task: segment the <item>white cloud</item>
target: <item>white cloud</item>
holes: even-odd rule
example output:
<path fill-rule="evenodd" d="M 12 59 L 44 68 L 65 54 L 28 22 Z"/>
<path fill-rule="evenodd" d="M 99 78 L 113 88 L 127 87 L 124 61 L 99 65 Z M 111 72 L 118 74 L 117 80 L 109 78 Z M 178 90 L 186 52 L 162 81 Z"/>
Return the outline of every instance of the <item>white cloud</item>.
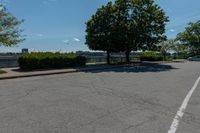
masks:
<path fill-rule="evenodd" d="M 40 33 L 41 34 L 36 34 L 36 36 L 41 37 L 45 36 L 44 35 Z"/>
<path fill-rule="evenodd" d="M 69 40 L 63 40 L 63 43 L 69 44 Z"/>
<path fill-rule="evenodd" d="M 175 29 L 170 29 L 170 32 L 175 32 Z"/>
<path fill-rule="evenodd" d="M 79 42 L 80 42 L 80 39 L 76 38 L 73 38 L 74 41 Z"/>

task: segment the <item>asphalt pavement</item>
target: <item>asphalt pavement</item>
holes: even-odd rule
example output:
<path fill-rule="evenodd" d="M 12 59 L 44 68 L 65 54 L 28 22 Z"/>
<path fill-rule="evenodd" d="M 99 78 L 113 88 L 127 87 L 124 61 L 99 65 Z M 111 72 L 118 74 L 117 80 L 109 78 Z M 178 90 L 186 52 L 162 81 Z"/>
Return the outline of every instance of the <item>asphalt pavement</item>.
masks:
<path fill-rule="evenodd" d="M 73 73 L 46 76 L 4 80 L 0 81 L 0 133 L 168 133 L 175 116 L 186 96 L 200 75 L 200 62 L 186 62 L 184 63 L 150 64 L 146 64 L 139 66 L 131 65 L 127 65 L 117 68 L 113 68 L 104 70 L 88 71 Z M 200 85 L 198 85 L 191 98 L 177 129 L 176 133 L 200 133 Z"/>

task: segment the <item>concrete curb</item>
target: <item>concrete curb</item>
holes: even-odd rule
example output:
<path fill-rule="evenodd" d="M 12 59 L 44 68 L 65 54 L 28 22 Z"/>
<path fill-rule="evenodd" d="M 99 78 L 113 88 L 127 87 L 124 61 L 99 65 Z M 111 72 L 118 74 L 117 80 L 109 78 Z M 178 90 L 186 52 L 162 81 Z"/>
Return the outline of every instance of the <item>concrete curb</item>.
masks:
<path fill-rule="evenodd" d="M 79 72 L 76 70 L 72 71 L 68 71 L 62 72 L 52 72 L 46 73 L 32 74 L 22 75 L 10 76 L 0 77 L 0 80 L 12 79 L 21 78 L 31 77 L 42 76 L 52 75 L 61 74 L 70 73 Z"/>
<path fill-rule="evenodd" d="M 94 71 L 103 70 L 115 68 L 118 68 L 123 67 L 127 65 L 131 65 L 129 64 L 125 64 L 121 65 L 103 65 L 96 67 L 90 68 L 84 67 L 86 68 L 79 68 L 72 70 L 67 71 L 66 69 L 66 71 L 50 72 L 42 73 L 42 70 L 41 73 L 31 74 L 18 75 L 8 76 L 4 76 L 0 77 L 0 80 L 12 79 L 21 78 L 31 77 L 42 76 L 54 75 L 61 74 L 73 73 L 80 72 Z M 163 64 L 163 62 L 142 62 L 139 64 L 147 63 L 152 64 L 159 63 Z M 172 62 L 167 62 L 170 63 L 174 63 Z"/>
<path fill-rule="evenodd" d="M 71 73 L 82 72 L 92 71 L 103 70 L 115 68 L 118 68 L 123 66 L 125 65 L 119 65 L 117 66 L 105 66 L 101 68 L 85 68 L 72 70 L 68 71 L 54 72 L 45 73 L 29 74 L 20 75 L 10 76 L 0 77 L 0 80 L 14 79 L 21 78 L 31 77 L 44 76 L 52 75 L 63 74 Z"/>

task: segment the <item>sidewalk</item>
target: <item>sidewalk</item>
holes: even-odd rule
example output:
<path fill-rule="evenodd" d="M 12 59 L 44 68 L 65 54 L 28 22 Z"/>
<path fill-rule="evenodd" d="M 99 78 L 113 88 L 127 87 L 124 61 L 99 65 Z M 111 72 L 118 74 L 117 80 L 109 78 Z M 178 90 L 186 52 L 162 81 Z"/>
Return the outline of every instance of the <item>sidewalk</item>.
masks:
<path fill-rule="evenodd" d="M 91 65 L 87 65 L 82 67 L 74 68 L 60 69 L 46 70 L 28 71 L 22 71 L 18 68 L 2 68 L 1 70 L 5 71 L 8 73 L 0 74 L 0 80 L 7 79 L 21 78 L 25 77 L 42 76 L 46 75 L 63 74 L 67 73 L 82 72 L 91 71 L 102 70 L 114 68 L 118 68 L 121 67 L 126 66 L 125 64 L 119 65 L 110 65 L 100 64 L 96 65 L 95 64 Z M 154 64 L 164 64 L 171 63 L 173 62 L 172 61 L 166 62 L 167 61 L 163 62 L 162 61 L 158 62 L 144 62 L 132 64 L 135 66 L 137 65 Z M 183 60 L 175 60 L 177 61 L 173 61 L 174 63 L 181 63 L 186 62 Z M 130 63 L 129 65 L 131 65 Z"/>
<path fill-rule="evenodd" d="M 59 69 L 47 70 L 28 71 L 22 71 L 18 68 L 2 68 L 1 70 L 5 71 L 8 73 L 0 74 L 0 80 L 7 79 L 21 78 L 26 77 L 40 76 L 49 75 L 60 74 L 71 73 L 85 71 L 93 71 L 97 70 L 108 69 L 113 68 L 120 67 L 123 65 L 87 65 L 87 66 L 76 68 Z"/>

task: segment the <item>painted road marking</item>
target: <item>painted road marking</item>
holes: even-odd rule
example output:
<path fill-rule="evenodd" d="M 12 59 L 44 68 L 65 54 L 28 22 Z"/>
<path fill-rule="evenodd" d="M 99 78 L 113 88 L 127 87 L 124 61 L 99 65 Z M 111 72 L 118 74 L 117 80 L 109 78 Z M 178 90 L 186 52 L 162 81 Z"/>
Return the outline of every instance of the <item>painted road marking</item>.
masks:
<path fill-rule="evenodd" d="M 199 77 L 196 81 L 194 85 L 188 93 L 183 102 L 181 106 L 177 112 L 177 113 L 168 132 L 169 133 L 176 133 L 177 130 L 179 125 L 180 121 L 182 118 L 187 107 L 189 101 L 193 93 L 196 89 L 200 81 L 200 75 Z"/>

